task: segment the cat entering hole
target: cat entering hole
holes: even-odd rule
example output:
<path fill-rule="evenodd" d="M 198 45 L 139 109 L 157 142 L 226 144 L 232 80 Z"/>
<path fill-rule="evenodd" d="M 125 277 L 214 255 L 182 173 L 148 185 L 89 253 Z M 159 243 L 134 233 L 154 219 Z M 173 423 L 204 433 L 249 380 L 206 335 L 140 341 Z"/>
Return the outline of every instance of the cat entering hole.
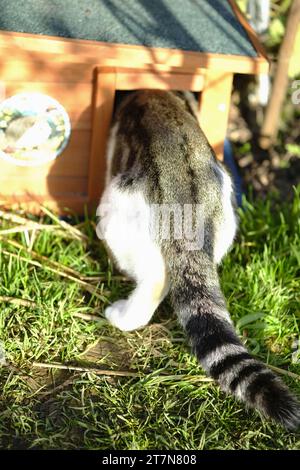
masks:
<path fill-rule="evenodd" d="M 191 343 L 194 352 L 205 371 L 218 382 L 222 389 L 291 430 L 297 429 L 300 423 L 300 410 L 297 401 L 278 377 L 249 353 L 235 332 L 220 286 L 217 267 L 233 242 L 237 227 L 232 180 L 225 168 L 217 159 L 197 121 L 197 106 L 192 94 L 176 92 L 142 90 L 126 96 L 117 109 L 108 142 L 106 186 L 97 211 L 100 218 L 96 232 L 107 244 L 119 268 L 135 281 L 136 287 L 127 299 L 121 299 L 106 308 L 105 314 L 110 323 L 123 331 L 131 331 L 147 325 L 160 303 L 169 294 L 172 306 Z"/>

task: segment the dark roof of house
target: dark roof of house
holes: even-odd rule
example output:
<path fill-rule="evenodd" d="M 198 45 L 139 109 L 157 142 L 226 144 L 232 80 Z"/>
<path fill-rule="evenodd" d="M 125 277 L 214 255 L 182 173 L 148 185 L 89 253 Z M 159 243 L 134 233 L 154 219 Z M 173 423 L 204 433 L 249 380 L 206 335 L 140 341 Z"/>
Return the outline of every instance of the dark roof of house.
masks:
<path fill-rule="evenodd" d="M 255 57 L 257 54 L 244 29 L 236 18 L 227 0 L 47 0 L 0 0 L 0 30 L 4 30 L 63 37 L 92 40 L 111 43 L 116 43 L 186 50 L 190 51 L 240 55 Z"/>

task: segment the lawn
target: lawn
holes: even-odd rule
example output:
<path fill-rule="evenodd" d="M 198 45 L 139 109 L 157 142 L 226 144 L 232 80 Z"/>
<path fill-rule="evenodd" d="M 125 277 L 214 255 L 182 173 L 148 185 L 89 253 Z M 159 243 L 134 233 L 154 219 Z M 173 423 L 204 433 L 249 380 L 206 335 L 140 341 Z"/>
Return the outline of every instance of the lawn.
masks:
<path fill-rule="evenodd" d="M 114 267 L 95 235 L 95 220 L 73 218 L 70 223 L 59 220 L 48 209 L 43 209 L 43 217 L 35 218 L 27 214 L 0 212 L 1 307 L 0 316 L 1 345 L 0 352 L 1 367 L 0 434 L 0 448 L 72 449 L 300 449 L 299 435 L 289 433 L 273 423 L 264 421 L 260 416 L 224 394 L 204 373 L 192 355 L 184 335 L 166 301 L 156 314 L 151 324 L 138 332 L 121 333 L 103 319 L 103 310 L 108 303 L 129 293 L 133 286 Z M 244 209 L 240 213 L 240 233 L 233 248 L 220 269 L 223 289 L 238 332 L 254 354 L 279 372 L 294 391 L 300 395 L 300 355 L 297 350 L 300 314 L 300 186 L 291 202 L 284 202 L 274 194 L 266 200 L 244 201 Z"/>

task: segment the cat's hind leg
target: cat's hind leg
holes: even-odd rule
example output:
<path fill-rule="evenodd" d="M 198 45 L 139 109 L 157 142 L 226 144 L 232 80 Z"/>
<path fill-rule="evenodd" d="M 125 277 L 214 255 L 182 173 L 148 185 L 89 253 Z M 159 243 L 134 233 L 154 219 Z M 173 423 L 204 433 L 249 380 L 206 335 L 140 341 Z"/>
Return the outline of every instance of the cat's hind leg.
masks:
<path fill-rule="evenodd" d="M 115 326 L 124 331 L 131 331 L 146 325 L 150 320 L 156 309 L 168 292 L 169 288 L 168 278 L 164 261 L 160 249 L 151 236 L 150 225 L 150 208 L 140 191 L 125 191 L 119 187 L 118 178 L 114 178 L 109 185 L 103 195 L 98 211 L 101 218 L 100 225 L 100 232 L 115 258 L 119 268 L 136 281 L 136 287 L 128 298 L 120 300 L 105 309 L 105 317 Z"/>

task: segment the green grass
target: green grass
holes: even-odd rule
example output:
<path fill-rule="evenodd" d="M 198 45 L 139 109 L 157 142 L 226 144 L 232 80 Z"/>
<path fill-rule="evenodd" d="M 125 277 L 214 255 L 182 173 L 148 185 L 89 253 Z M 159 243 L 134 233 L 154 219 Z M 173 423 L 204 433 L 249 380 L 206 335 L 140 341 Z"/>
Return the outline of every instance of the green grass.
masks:
<path fill-rule="evenodd" d="M 120 276 L 109 261 L 102 245 L 96 238 L 93 220 L 77 221 L 73 227 L 63 226 L 48 212 L 42 219 L 24 216 L 39 223 L 33 230 L 10 214 L 2 214 L 0 234 L 1 290 L 0 332 L 7 363 L 0 368 L 0 444 L 1 448 L 127 449 L 300 449 L 299 435 L 288 433 L 277 425 L 263 420 L 256 412 L 247 410 L 239 403 L 222 393 L 214 383 L 208 380 L 190 352 L 186 339 L 167 303 L 160 308 L 149 326 L 134 333 L 121 333 L 107 323 L 101 313 L 109 302 L 127 295 L 132 286 Z M 220 269 L 223 290 L 228 300 L 228 306 L 238 330 L 252 352 L 265 362 L 282 370 L 284 379 L 300 396 L 300 383 L 296 376 L 290 378 L 285 371 L 300 375 L 300 357 L 292 349 L 292 343 L 299 339 L 300 261 L 300 187 L 291 203 L 286 203 L 273 196 L 267 201 L 245 202 L 245 210 L 240 213 L 241 224 L 239 237 Z M 49 369 L 41 364 L 56 364 L 73 367 L 80 367 L 85 370 Z M 2 230 L 20 226 L 20 233 L 7 233 Z M 99 369 L 110 369 L 110 375 L 99 375 Z M 128 371 L 135 372 L 134 376 L 125 375 Z M 115 375 L 120 370 L 123 376 Z"/>

